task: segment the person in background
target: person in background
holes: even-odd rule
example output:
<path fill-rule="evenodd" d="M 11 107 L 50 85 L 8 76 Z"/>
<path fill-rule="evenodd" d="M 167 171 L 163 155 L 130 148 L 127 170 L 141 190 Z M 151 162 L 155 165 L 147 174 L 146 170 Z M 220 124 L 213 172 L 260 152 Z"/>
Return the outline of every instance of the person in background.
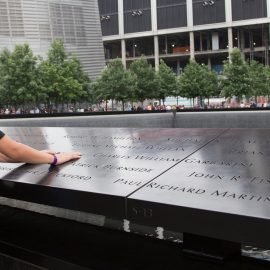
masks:
<path fill-rule="evenodd" d="M 58 165 L 62 164 L 71 160 L 78 159 L 82 156 L 80 152 L 68 152 L 58 153 L 48 150 L 39 151 L 31 147 L 21 143 L 19 143 L 13 140 L 6 135 L 0 130 L 0 162 L 7 162 L 11 163 L 22 162 L 33 164 L 45 164 Z"/>

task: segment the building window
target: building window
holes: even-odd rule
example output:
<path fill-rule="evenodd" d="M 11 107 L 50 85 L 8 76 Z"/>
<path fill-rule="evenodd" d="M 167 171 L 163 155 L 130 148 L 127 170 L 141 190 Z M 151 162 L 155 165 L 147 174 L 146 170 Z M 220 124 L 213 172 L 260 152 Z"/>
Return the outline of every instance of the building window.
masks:
<path fill-rule="evenodd" d="M 106 60 L 118 58 L 121 58 L 121 42 L 119 41 L 113 41 L 115 42 L 110 42 L 104 43 L 105 57 Z"/>
<path fill-rule="evenodd" d="M 166 39 L 166 53 L 169 54 L 188 54 L 190 50 L 189 37 L 189 33 L 180 33 L 182 34 L 172 35 L 167 35 L 165 41 Z"/>
<path fill-rule="evenodd" d="M 152 37 L 144 37 L 146 38 L 131 39 L 126 41 L 126 57 L 128 58 L 144 56 L 154 56 L 154 38 Z"/>

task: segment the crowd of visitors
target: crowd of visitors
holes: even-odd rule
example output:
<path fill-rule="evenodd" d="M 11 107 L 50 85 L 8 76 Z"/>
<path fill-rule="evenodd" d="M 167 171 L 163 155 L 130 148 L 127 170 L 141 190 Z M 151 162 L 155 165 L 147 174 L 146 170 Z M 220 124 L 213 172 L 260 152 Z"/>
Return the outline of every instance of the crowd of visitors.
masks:
<path fill-rule="evenodd" d="M 183 105 L 162 105 L 154 103 L 154 104 L 150 103 L 147 105 L 142 105 L 138 104 L 133 106 L 129 105 L 130 106 L 125 107 L 125 111 L 138 111 L 136 112 L 145 111 L 164 111 L 162 112 L 171 111 L 180 111 L 184 109 L 207 109 L 246 108 L 270 108 L 270 102 L 258 103 L 253 101 L 249 102 L 231 103 L 219 103 L 205 104 L 201 106 L 199 105 L 189 106 L 187 107 Z M 17 114 L 15 115 L 24 114 L 36 114 L 59 113 L 73 113 L 92 112 L 121 111 L 123 107 L 118 107 L 112 108 L 108 106 L 107 107 L 102 104 L 91 105 L 93 106 L 83 107 L 68 107 L 64 109 L 57 109 L 55 108 L 50 110 L 45 107 L 39 108 L 36 107 L 31 109 L 22 109 L 20 108 L 16 109 L 12 107 L 0 109 L 0 114 L 3 115 Z"/>

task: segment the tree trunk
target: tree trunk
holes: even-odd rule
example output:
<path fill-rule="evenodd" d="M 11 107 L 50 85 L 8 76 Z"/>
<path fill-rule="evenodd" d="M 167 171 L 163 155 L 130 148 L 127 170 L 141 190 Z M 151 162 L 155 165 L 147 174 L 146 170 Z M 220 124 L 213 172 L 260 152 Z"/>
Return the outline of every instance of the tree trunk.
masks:
<path fill-rule="evenodd" d="M 203 105 L 203 97 L 202 96 L 198 97 L 200 98 L 200 106 L 202 109 Z"/>
<path fill-rule="evenodd" d="M 124 111 L 124 99 L 120 100 L 122 101 L 122 111 Z"/>

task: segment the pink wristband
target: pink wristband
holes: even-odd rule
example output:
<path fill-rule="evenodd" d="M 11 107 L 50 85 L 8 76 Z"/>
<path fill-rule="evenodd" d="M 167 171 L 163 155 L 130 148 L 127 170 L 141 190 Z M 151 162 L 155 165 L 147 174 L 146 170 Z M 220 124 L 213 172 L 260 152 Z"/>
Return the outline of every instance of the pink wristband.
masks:
<path fill-rule="evenodd" d="M 51 165 L 55 166 L 53 165 L 57 165 L 58 160 L 55 154 L 53 156 L 54 158 L 52 163 L 51 164 Z"/>

